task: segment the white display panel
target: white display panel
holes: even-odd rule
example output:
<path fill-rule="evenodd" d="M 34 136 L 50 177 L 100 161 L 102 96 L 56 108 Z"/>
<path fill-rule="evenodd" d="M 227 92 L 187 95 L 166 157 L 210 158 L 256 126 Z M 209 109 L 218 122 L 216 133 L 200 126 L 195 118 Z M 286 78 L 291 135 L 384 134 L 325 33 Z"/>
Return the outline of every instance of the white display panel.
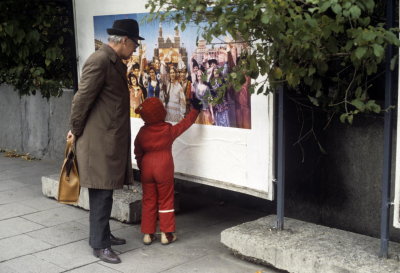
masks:
<path fill-rule="evenodd" d="M 266 96 L 262 95 L 251 95 L 251 129 L 233 128 L 194 124 L 191 128 L 175 141 L 173 149 L 176 177 L 195 182 L 244 193 L 271 200 L 273 199 L 273 164 L 273 95 Z M 94 36 L 95 38 L 94 21 L 95 16 L 146 13 L 145 0 L 101 0 L 97 1 L 89 0 L 74 0 L 75 25 L 79 76 L 83 65 L 88 56 L 95 51 Z M 133 140 L 143 123 L 140 118 L 131 118 L 131 124 Z M 146 39 L 146 32 L 139 33 Z M 136 167 L 135 159 L 132 164 Z"/>

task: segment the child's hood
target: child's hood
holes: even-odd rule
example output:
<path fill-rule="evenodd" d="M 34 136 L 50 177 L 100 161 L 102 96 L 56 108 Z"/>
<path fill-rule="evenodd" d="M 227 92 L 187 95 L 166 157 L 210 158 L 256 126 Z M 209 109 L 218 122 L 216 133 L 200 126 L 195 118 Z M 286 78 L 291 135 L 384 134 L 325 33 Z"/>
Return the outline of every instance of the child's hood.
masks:
<path fill-rule="evenodd" d="M 153 97 L 149 98 L 147 98 L 144 102 L 135 109 L 135 113 L 140 114 L 141 117 L 146 124 L 154 124 L 159 123 L 164 121 L 167 113 L 160 99 Z"/>

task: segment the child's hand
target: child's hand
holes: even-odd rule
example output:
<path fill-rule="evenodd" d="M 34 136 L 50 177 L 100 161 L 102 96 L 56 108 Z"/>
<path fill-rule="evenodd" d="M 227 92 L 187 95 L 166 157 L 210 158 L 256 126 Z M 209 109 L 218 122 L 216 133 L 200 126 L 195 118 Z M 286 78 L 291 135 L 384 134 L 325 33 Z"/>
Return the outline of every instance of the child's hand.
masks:
<path fill-rule="evenodd" d="M 193 108 L 199 111 L 202 109 L 202 104 L 201 100 L 197 99 L 199 98 L 193 97 L 190 101 Z"/>

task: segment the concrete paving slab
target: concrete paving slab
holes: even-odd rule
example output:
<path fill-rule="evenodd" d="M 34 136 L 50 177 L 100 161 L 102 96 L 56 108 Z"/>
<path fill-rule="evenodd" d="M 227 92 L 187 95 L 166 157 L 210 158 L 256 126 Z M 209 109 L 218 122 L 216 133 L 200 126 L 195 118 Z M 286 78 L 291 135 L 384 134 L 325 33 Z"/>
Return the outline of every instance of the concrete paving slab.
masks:
<path fill-rule="evenodd" d="M 18 270 L 12 268 L 8 265 L 4 263 L 1 263 L 0 261 L 0 272 L 5 273 L 5 272 L 10 273 L 19 273 L 19 271 L 16 271 Z"/>
<path fill-rule="evenodd" d="M 19 216 L 26 215 L 32 213 L 37 212 L 37 210 L 27 206 L 17 203 L 10 203 L 12 204 L 8 204 L 0 205 L 0 220 L 2 220 Z"/>
<path fill-rule="evenodd" d="M 88 212 L 74 207 L 68 206 L 64 206 L 56 208 L 38 212 L 23 216 L 26 219 L 40 224 L 49 227 L 61 224 L 66 222 L 73 221 L 80 219 L 88 215 Z"/>
<path fill-rule="evenodd" d="M 99 260 L 93 256 L 91 247 L 89 245 L 87 240 L 82 240 L 80 241 L 57 247 L 44 251 L 33 254 L 36 257 L 45 260 L 65 269 L 68 270 L 83 266 L 95 262 Z"/>
<path fill-rule="evenodd" d="M 217 206 L 212 206 L 204 207 L 195 211 L 192 211 L 188 214 L 183 213 L 179 214 L 179 219 L 177 219 L 177 229 L 179 233 L 190 232 L 193 227 L 193 218 L 192 216 L 194 212 L 196 215 L 195 222 L 196 220 L 196 230 L 200 232 L 204 230 L 206 231 L 210 226 L 217 225 L 221 223 L 226 223 L 224 229 L 229 227 L 234 226 L 240 223 L 257 219 L 262 216 L 262 214 L 243 209 L 237 207 L 227 206 Z M 242 216 L 239 218 L 236 217 L 239 213 Z"/>
<path fill-rule="evenodd" d="M 213 217 L 208 218 L 203 215 L 207 214 L 208 212 L 212 213 L 212 209 L 208 208 L 204 208 L 206 209 L 200 210 L 195 212 L 197 217 L 193 220 L 193 212 L 187 213 L 178 214 L 176 218 L 176 226 L 177 232 L 181 234 L 189 232 L 191 232 L 193 228 L 194 223 L 196 227 L 196 231 L 203 231 L 208 229 L 208 227 L 216 224 L 221 222 L 221 220 Z"/>
<path fill-rule="evenodd" d="M 120 273 L 120 272 L 99 264 L 98 263 L 94 263 L 86 266 L 81 267 L 65 272 L 72 273 Z"/>
<path fill-rule="evenodd" d="M 0 181 L 5 180 L 20 180 L 24 183 L 34 184 L 40 183 L 40 179 L 36 179 L 41 177 L 40 176 L 45 174 L 52 169 L 54 169 L 52 167 L 48 167 L 48 168 L 43 167 L 39 169 L 32 165 L 33 166 L 25 167 L 20 167 L 17 169 L 8 169 L 1 172 Z"/>
<path fill-rule="evenodd" d="M 208 255 L 196 260 L 192 260 L 184 264 L 175 267 L 163 272 L 168 273 L 185 273 L 189 272 L 194 273 L 196 272 L 201 273 L 209 272 L 222 273 L 253 273 L 262 272 L 264 273 L 277 272 L 273 270 L 267 269 L 263 266 L 250 263 L 245 264 L 236 258 L 232 256 L 222 255 Z"/>
<path fill-rule="evenodd" d="M 10 260 L 0 264 L 0 272 L 9 273 L 19 272 L 30 273 L 42 273 L 49 272 L 54 273 L 63 272 L 64 269 L 53 264 L 47 261 L 43 260 L 31 255 L 27 255 L 22 257 L 21 257 Z"/>
<path fill-rule="evenodd" d="M 120 255 L 122 262 L 121 264 L 108 264 L 101 262 L 99 263 L 114 269 L 126 273 L 139 273 L 162 272 L 171 268 L 175 267 L 180 264 L 185 263 L 193 259 L 197 259 L 206 255 L 208 253 L 203 250 L 195 252 L 186 251 L 182 256 L 181 253 L 174 253 L 174 244 L 167 246 L 156 245 L 144 246 L 132 252 L 128 252 Z"/>
<path fill-rule="evenodd" d="M 19 235 L 17 236 L 11 237 L 0 240 L 0 249 L 8 251 L 0 251 L 0 261 L 3 261 L 39 251 L 51 248 L 53 246 L 36 239 L 30 237 L 26 235 Z"/>
<path fill-rule="evenodd" d="M 42 229 L 25 234 L 31 237 L 53 245 L 58 246 L 78 241 L 82 240 L 86 238 L 87 240 L 89 233 L 89 229 L 88 227 L 77 222 L 73 221 L 74 222 L 67 222 L 62 224 L 47 228 Z"/>
<path fill-rule="evenodd" d="M 112 232 L 114 236 L 121 238 L 127 239 L 127 243 L 123 245 L 116 245 L 112 248 L 120 253 L 123 253 L 137 249 L 143 247 L 142 238 L 142 233 L 140 232 L 140 228 L 138 225 L 137 225 L 126 227 L 116 230 Z"/>
<path fill-rule="evenodd" d="M 0 174 L 5 171 L 8 170 L 14 170 L 14 171 L 27 167 L 37 166 L 39 165 L 34 163 L 39 162 L 40 162 L 40 166 L 41 168 L 43 164 L 43 161 L 32 161 L 24 160 L 20 158 L 8 158 L 0 155 L 0 163 L 1 161 L 0 168 Z"/>
<path fill-rule="evenodd" d="M 64 206 L 61 204 L 55 201 L 54 199 L 48 198 L 44 196 L 39 196 L 41 197 L 37 197 L 24 200 L 18 203 L 31 207 L 40 211 L 51 209 Z"/>
<path fill-rule="evenodd" d="M 184 236 L 180 236 L 177 241 L 172 244 L 165 246 L 158 242 L 158 245 L 165 251 L 173 252 L 176 255 L 183 255 L 183 256 L 187 255 L 191 256 L 189 260 L 193 260 L 201 256 L 196 253 L 202 253 L 202 256 L 211 255 L 217 255 L 221 253 L 230 253 L 226 251 L 218 251 L 213 244 L 210 244 L 210 242 L 218 242 L 218 236 L 207 237 L 201 236 L 194 236 L 188 237 Z"/>
<path fill-rule="evenodd" d="M 26 186 L 16 189 L 14 189 L 0 192 L 0 205 L 15 202 L 17 202 L 29 199 L 34 197 L 38 197 L 42 196 L 40 191 L 38 191 L 37 186 Z"/>
<path fill-rule="evenodd" d="M 179 244 L 175 244 L 177 248 L 182 248 L 180 247 L 187 248 L 182 250 L 183 251 L 189 250 L 192 248 L 203 248 L 207 250 L 208 254 L 214 254 L 216 255 L 224 253 L 227 254 L 232 254 L 220 241 L 220 232 L 227 228 L 225 224 L 220 223 L 212 226 L 209 226 L 207 230 L 204 230 L 197 232 L 177 233 Z"/>
<path fill-rule="evenodd" d="M 5 157 L 5 155 L 4 153 L 0 155 L 0 162 L 2 163 L 0 166 L 0 173 L 5 170 L 12 168 L 14 168 L 14 169 L 19 167 L 23 164 L 29 164 L 29 162 L 27 161 L 23 161 L 23 163 L 19 158 L 15 158 Z M 21 165 L 20 162 L 20 160 L 21 161 Z"/>
<path fill-rule="evenodd" d="M 122 223 L 118 221 L 110 219 L 112 220 L 109 221 L 110 225 L 110 230 L 113 231 L 121 229 L 126 227 L 130 227 L 131 226 L 130 224 Z M 76 221 L 88 227 L 89 227 L 89 211 L 86 216 L 82 218 L 75 220 Z"/>
<path fill-rule="evenodd" d="M 26 184 L 19 182 L 15 180 L 0 180 L 0 192 L 10 190 L 12 189 L 16 189 L 27 186 L 26 185 Z"/>
<path fill-rule="evenodd" d="M 0 221 L 0 239 L 1 239 L 18 235 L 36 230 L 38 230 L 44 228 L 44 226 L 19 217 L 15 217 L 17 218 L 12 218 L 5 220 Z"/>
<path fill-rule="evenodd" d="M 257 260 L 283 270 L 296 273 L 336 273 L 340 272 L 353 273 L 380 273 L 385 272 L 389 273 L 400 272 L 400 266 L 398 259 L 394 259 L 400 251 L 400 244 L 390 242 L 390 251 L 392 259 L 378 259 L 380 240 L 375 238 L 292 219 L 285 217 L 285 228 L 282 232 L 275 229 L 276 215 L 271 215 L 224 230 L 221 234 L 221 242 L 235 252 L 252 260 Z"/>
<path fill-rule="evenodd" d="M 172 252 L 176 255 L 181 255 L 185 252 L 197 251 L 202 249 L 206 251 L 207 255 L 198 259 L 193 259 L 188 262 L 165 271 L 166 272 L 214 272 L 218 273 L 231 272 L 235 273 L 250 272 L 276 273 L 277 271 L 263 265 L 259 265 L 246 261 L 241 260 L 234 256 L 230 250 L 220 243 L 220 232 L 226 227 L 226 223 L 219 223 L 212 226 L 206 231 L 191 233 L 186 233 L 180 236 L 177 242 L 171 245 L 173 248 Z"/>

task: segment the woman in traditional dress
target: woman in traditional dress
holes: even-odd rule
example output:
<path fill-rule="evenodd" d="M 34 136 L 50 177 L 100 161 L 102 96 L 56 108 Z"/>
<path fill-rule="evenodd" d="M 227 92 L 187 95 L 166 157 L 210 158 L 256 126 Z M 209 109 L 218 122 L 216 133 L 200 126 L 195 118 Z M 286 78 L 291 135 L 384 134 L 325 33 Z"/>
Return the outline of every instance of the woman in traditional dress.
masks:
<path fill-rule="evenodd" d="M 196 75 L 196 79 L 193 84 L 194 92 L 195 97 L 200 100 L 201 100 L 202 105 L 202 109 L 196 121 L 197 124 L 211 125 L 214 124 L 214 115 L 212 107 L 209 103 L 210 89 L 208 85 L 204 83 L 203 78 L 202 80 L 203 72 L 200 70 L 198 70 Z"/>
<path fill-rule="evenodd" d="M 187 76 L 187 72 L 186 68 L 181 68 L 179 71 L 179 77 L 182 88 L 185 95 L 186 103 L 186 112 L 185 114 L 189 113 L 190 109 L 190 100 L 192 97 L 192 86 L 191 82 L 188 78 Z"/>
<path fill-rule="evenodd" d="M 152 67 L 150 67 L 148 73 L 149 73 L 149 77 L 147 87 L 147 96 L 150 97 L 158 97 L 159 99 L 160 93 L 160 86 L 161 84 L 159 80 L 157 79 L 156 74 L 156 70 Z"/>
<path fill-rule="evenodd" d="M 140 116 L 141 115 L 135 113 L 135 109 L 143 102 L 145 98 L 144 97 L 143 91 L 140 85 L 139 85 L 137 77 L 131 72 L 128 76 L 128 85 L 130 93 L 130 116 L 133 117 L 139 118 Z"/>
<path fill-rule="evenodd" d="M 169 72 L 169 81 L 163 85 L 162 91 L 160 93 L 160 98 L 163 103 L 165 107 L 167 112 L 166 121 L 174 122 L 178 122 L 183 119 L 186 111 L 186 104 L 185 95 L 182 87 L 179 81 L 179 75 L 177 69 L 171 65 Z"/>
<path fill-rule="evenodd" d="M 217 104 L 213 107 L 215 125 L 217 126 L 230 127 L 229 114 L 229 106 L 226 97 L 226 92 L 225 91 L 221 99 L 221 103 Z M 212 93 L 214 97 L 219 95 L 220 92 L 224 92 L 221 90 L 217 90 L 224 84 L 224 81 L 218 68 L 214 68 L 212 72 L 210 80 L 211 92 Z"/>

